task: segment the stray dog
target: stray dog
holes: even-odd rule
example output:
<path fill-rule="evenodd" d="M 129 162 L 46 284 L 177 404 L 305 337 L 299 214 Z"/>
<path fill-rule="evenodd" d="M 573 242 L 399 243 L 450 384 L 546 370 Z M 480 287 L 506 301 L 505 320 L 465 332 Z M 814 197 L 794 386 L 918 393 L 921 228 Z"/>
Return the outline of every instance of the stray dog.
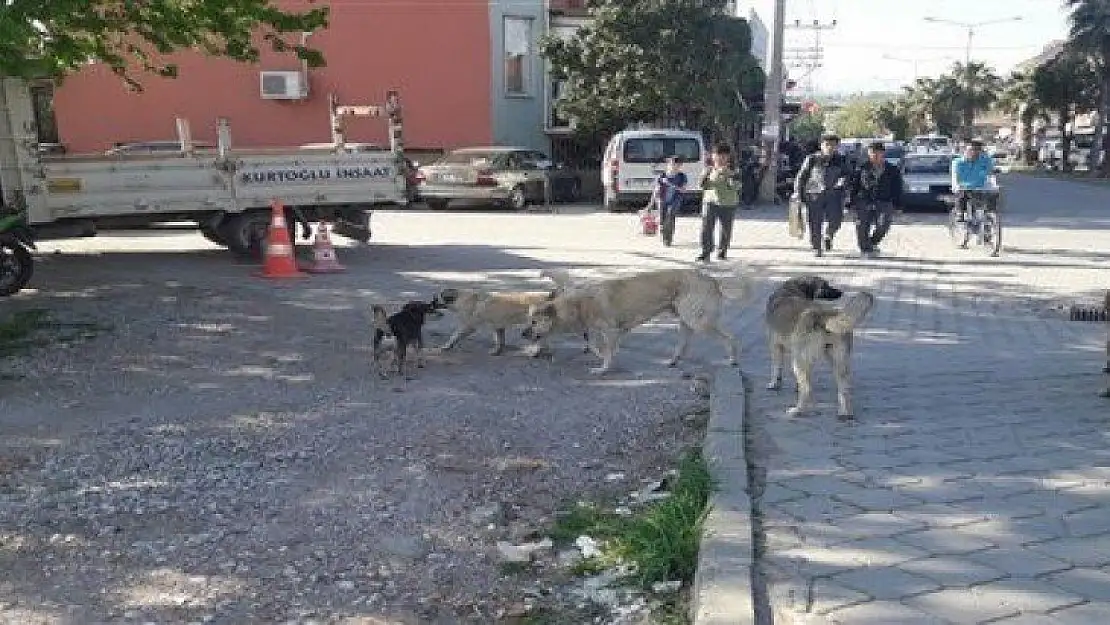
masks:
<path fill-rule="evenodd" d="M 373 339 L 373 359 L 380 376 L 384 378 L 389 377 L 379 364 L 386 338 L 392 338 L 396 371 L 406 379 L 410 379 L 406 366 L 407 362 L 407 353 L 410 347 L 415 347 L 417 367 L 424 367 L 423 342 L 423 326 L 427 316 L 437 314 L 434 304 L 418 301 L 406 303 L 398 313 L 389 315 L 381 305 L 372 305 L 374 334 Z"/>
<path fill-rule="evenodd" d="M 516 325 L 525 325 L 528 321 L 527 312 L 531 305 L 546 301 L 553 295 L 551 291 L 533 292 L 489 292 L 467 289 L 445 288 L 433 298 L 432 304 L 435 308 L 450 310 L 458 316 L 459 323 L 457 328 L 442 347 L 444 351 L 452 349 L 463 339 L 483 327 L 491 328 L 493 332 L 494 344 L 490 355 L 499 355 L 504 349 L 506 328 Z M 533 355 L 537 355 L 542 348 L 538 343 L 533 350 Z"/>
<path fill-rule="evenodd" d="M 843 292 L 817 276 L 791 279 L 776 289 L 768 299 L 766 310 L 772 365 L 772 378 L 767 388 L 774 391 L 781 388 L 784 363 L 788 350 L 792 359 L 792 368 L 798 388 L 797 404 L 788 410 L 790 416 L 800 415 L 812 407 L 812 374 L 814 366 L 823 354 L 832 364 L 837 388 L 838 400 L 838 416 L 842 421 L 853 418 L 850 386 L 851 380 L 850 359 L 854 329 L 866 318 L 874 304 L 874 296 L 866 291 L 847 297 L 844 308 L 838 308 L 827 301 L 841 298 Z"/>
<path fill-rule="evenodd" d="M 599 338 L 600 345 L 589 344 L 589 348 L 602 360 L 601 366 L 590 369 L 592 374 L 602 374 L 611 370 L 620 339 L 628 332 L 664 312 L 674 313 L 679 319 L 679 343 L 667 365 L 675 366 L 686 354 L 691 336 L 696 332 L 711 334 L 720 338 L 725 344 L 730 364 L 737 365 L 737 349 L 734 337 L 719 326 L 723 303 L 728 296 L 745 299 L 751 291 L 751 280 L 746 275 L 735 275 L 738 292 L 727 296 L 721 281 L 697 269 L 663 269 L 624 277 L 570 284 L 556 291 L 548 301 L 533 305 L 529 311 L 530 324 L 528 334 L 539 341 L 556 332 L 573 328 L 588 331 L 590 339 Z"/>

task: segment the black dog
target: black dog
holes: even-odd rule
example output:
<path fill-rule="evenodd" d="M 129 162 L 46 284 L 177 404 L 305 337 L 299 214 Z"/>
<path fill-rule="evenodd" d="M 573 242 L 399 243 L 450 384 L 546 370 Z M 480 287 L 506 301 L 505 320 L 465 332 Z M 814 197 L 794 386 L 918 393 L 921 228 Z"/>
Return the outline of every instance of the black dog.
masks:
<path fill-rule="evenodd" d="M 420 301 L 413 301 L 404 305 L 401 310 L 389 316 L 383 306 L 372 305 L 374 331 L 373 342 L 373 360 L 382 378 L 388 377 L 379 364 L 384 340 L 388 337 L 392 337 L 394 344 L 394 355 L 396 362 L 396 369 L 406 380 L 410 378 L 406 368 L 408 348 L 413 345 L 417 351 L 416 357 L 417 367 L 424 367 L 423 351 L 424 345 L 422 330 L 427 316 L 439 314 L 435 305 Z"/>

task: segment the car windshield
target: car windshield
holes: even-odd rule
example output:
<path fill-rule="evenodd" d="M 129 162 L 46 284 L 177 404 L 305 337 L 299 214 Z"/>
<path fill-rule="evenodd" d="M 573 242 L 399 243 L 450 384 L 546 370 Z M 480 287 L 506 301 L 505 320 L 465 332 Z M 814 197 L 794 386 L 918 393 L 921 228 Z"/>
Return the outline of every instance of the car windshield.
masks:
<path fill-rule="evenodd" d="M 909 157 L 904 160 L 904 170 L 906 174 L 946 174 L 950 172 L 951 161 L 951 157 L 943 156 L 932 156 L 928 157 Z"/>
<path fill-rule="evenodd" d="M 670 157 L 676 157 L 679 161 L 684 163 L 697 162 L 701 160 L 701 149 L 700 142 L 693 138 L 675 137 L 645 137 L 627 139 L 624 144 L 624 161 L 630 163 L 659 163 Z"/>
<path fill-rule="evenodd" d="M 436 164 L 457 165 L 467 165 L 475 167 L 489 167 L 503 157 L 504 153 L 500 152 L 462 151 L 456 151 L 446 155 Z"/>
<path fill-rule="evenodd" d="M 948 139 L 944 137 L 920 137 L 914 139 L 913 144 L 915 148 L 925 148 L 931 150 L 944 149 L 949 147 L 950 143 Z"/>
<path fill-rule="evenodd" d="M 895 146 L 890 146 L 885 149 L 885 158 L 890 159 L 900 159 L 905 156 L 905 152 L 903 148 Z"/>

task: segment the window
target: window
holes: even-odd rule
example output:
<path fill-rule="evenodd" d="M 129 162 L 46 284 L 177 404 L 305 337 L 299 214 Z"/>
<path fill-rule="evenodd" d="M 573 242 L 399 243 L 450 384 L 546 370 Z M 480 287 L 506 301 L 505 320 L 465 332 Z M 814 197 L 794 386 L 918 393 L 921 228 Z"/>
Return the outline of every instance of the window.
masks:
<path fill-rule="evenodd" d="M 525 96 L 530 95 L 531 86 L 530 82 L 532 47 L 532 19 L 519 17 L 504 17 L 504 70 L 505 94 L 511 96 Z"/>
<path fill-rule="evenodd" d="M 701 161 L 701 145 L 696 139 L 688 138 L 658 137 L 660 138 L 631 138 L 625 141 L 624 150 L 624 161 L 628 163 L 659 163 L 670 157 L 677 157 L 679 161 L 688 163 Z"/>

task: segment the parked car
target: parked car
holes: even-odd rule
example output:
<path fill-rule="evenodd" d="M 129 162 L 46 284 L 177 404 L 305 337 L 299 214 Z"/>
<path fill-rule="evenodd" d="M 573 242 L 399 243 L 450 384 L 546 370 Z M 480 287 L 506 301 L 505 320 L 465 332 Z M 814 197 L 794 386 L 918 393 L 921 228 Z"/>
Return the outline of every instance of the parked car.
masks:
<path fill-rule="evenodd" d="M 106 156 L 153 155 L 182 154 L 180 140 L 167 140 L 165 141 L 150 141 L 119 143 L 105 152 Z M 216 146 L 201 142 L 194 142 L 193 147 L 197 150 L 215 150 Z"/>
<path fill-rule="evenodd" d="M 902 162 L 906 155 L 906 151 L 905 148 L 897 144 L 888 144 L 885 148 L 885 160 L 896 167 L 901 167 Z"/>
<path fill-rule="evenodd" d="M 677 157 L 689 181 L 684 197 L 684 205 L 700 205 L 701 193 L 699 182 L 709 156 L 701 133 L 676 129 L 622 131 L 612 137 L 605 148 L 601 170 L 605 209 L 615 212 L 625 207 L 637 208 L 646 204 L 651 195 L 655 181 L 665 170 L 666 158 Z"/>
<path fill-rule="evenodd" d="M 938 210 L 947 210 L 949 205 L 943 198 L 951 194 L 951 164 L 954 157 L 949 154 L 911 154 L 905 156 L 902 163 L 903 187 L 903 205 L 905 209 Z"/>
<path fill-rule="evenodd" d="M 576 201 L 581 193 L 581 181 L 577 174 L 554 163 L 542 152 L 520 147 L 491 146 L 466 148 L 454 150 L 431 164 L 420 167 L 416 175 L 418 196 L 433 210 L 444 209 L 453 200 L 476 201 L 521 210 L 530 204 L 543 203 L 545 198 L 545 180 L 549 183 L 552 201 Z"/>

